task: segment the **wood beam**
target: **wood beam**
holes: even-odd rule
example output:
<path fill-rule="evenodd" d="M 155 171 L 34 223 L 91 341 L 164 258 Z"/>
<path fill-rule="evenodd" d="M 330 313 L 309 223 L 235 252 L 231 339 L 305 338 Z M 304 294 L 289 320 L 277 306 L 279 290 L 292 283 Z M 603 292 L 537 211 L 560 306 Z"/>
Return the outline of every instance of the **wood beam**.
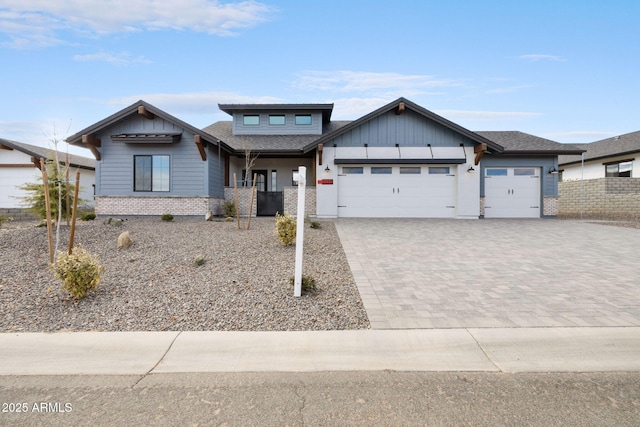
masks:
<path fill-rule="evenodd" d="M 40 159 L 33 156 L 31 157 L 31 161 L 36 168 L 39 169 L 40 169 L 41 165 Z"/>
<path fill-rule="evenodd" d="M 194 141 L 197 147 L 200 154 L 202 160 L 206 162 L 206 152 L 204 148 L 204 144 L 200 135 L 195 135 L 194 137 Z"/>
<path fill-rule="evenodd" d="M 101 140 L 93 135 L 92 135 L 84 134 L 86 135 L 82 135 L 82 143 L 87 145 L 91 145 L 95 147 L 101 147 Z"/>
<path fill-rule="evenodd" d="M 479 144 L 474 147 L 475 159 L 475 165 L 477 166 L 481 160 L 483 156 L 483 155 L 487 150 L 487 145 L 486 143 L 483 143 Z"/>
<path fill-rule="evenodd" d="M 147 110 L 146 107 L 141 105 L 142 106 L 138 106 L 138 114 L 143 116 L 150 120 L 153 120 L 155 117 L 155 115 Z"/>
<path fill-rule="evenodd" d="M 93 135 L 84 134 L 86 135 L 82 135 L 82 143 L 87 146 L 94 156 L 96 160 L 101 161 L 101 156 L 100 151 L 96 147 L 101 147 L 101 140 Z"/>
<path fill-rule="evenodd" d="M 10 150 L 10 151 L 14 149 L 10 147 L 2 144 L 0 142 L 0 149 Z"/>
<path fill-rule="evenodd" d="M 24 163 L 26 164 L 0 164 L 0 168 L 30 168 L 34 167 L 34 164 L 28 163 Z"/>
<path fill-rule="evenodd" d="M 400 102 L 397 107 L 396 111 L 396 115 L 398 115 L 402 114 L 405 110 L 405 104 L 404 102 Z"/>
<path fill-rule="evenodd" d="M 317 148 L 319 160 L 319 165 L 322 165 L 322 159 L 323 149 L 323 145 L 324 144 L 320 143 Z"/>

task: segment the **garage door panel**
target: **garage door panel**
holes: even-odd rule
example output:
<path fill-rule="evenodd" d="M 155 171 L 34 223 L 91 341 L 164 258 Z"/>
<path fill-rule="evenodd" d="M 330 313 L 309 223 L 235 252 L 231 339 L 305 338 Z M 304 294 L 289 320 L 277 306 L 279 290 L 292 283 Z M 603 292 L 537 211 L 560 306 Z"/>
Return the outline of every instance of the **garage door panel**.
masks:
<path fill-rule="evenodd" d="M 485 196 L 485 218 L 540 218 L 540 181 L 539 168 L 486 168 L 484 180 Z"/>
<path fill-rule="evenodd" d="M 338 178 L 338 216 L 345 217 L 455 217 L 456 177 L 452 174 L 429 174 L 429 166 L 399 166 L 395 165 L 390 167 L 372 167 L 363 166 L 363 173 L 354 175 L 348 174 L 341 174 Z M 439 169 L 445 169 L 449 172 L 451 167 L 437 165 Z M 373 168 L 377 172 L 385 173 L 371 173 Z"/>

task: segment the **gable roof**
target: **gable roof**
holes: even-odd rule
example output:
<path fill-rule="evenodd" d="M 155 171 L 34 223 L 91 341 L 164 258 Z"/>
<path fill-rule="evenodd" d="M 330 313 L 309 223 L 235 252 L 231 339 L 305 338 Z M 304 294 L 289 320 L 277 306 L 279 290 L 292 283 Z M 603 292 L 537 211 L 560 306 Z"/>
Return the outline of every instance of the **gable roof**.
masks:
<path fill-rule="evenodd" d="M 348 132 L 367 122 L 396 109 L 409 109 L 425 117 L 466 137 L 479 144 L 485 143 L 492 151 L 501 152 L 505 149 L 501 145 L 467 129 L 448 120 L 410 101 L 403 97 L 401 97 L 396 100 L 391 102 L 380 108 L 346 125 L 341 127 L 335 131 L 324 135 L 320 138 L 305 147 L 304 150 L 307 151 L 314 149 L 318 144 L 327 142 L 338 136 Z"/>
<path fill-rule="evenodd" d="M 569 154 L 581 154 L 584 150 L 576 145 L 568 144 L 564 144 L 519 131 L 476 131 L 476 133 L 503 146 L 504 150 L 502 154 L 544 154 L 548 155 Z"/>
<path fill-rule="evenodd" d="M 150 104 L 144 101 L 140 100 L 139 101 L 88 127 L 67 138 L 66 141 L 70 144 L 78 146 L 85 146 L 82 142 L 82 135 L 93 135 L 128 118 L 139 114 L 139 107 L 152 114 L 176 125 L 196 135 L 199 135 L 204 141 L 216 145 L 222 142 L 210 134 L 206 133 Z M 222 144 L 223 148 L 226 145 Z"/>
<path fill-rule="evenodd" d="M 585 161 L 603 159 L 608 157 L 619 156 L 635 153 L 640 153 L 640 131 L 638 131 L 584 144 L 580 144 L 580 147 L 586 150 L 584 157 Z M 581 156 L 559 156 L 559 165 L 563 165 L 581 162 Z"/>
<path fill-rule="evenodd" d="M 241 154 L 247 149 L 263 154 L 273 153 L 282 154 L 293 154 L 300 155 L 305 147 L 322 136 L 313 134 L 305 135 L 236 135 L 232 133 L 232 121 L 222 121 L 212 124 L 202 130 L 212 135 L 222 141 L 235 150 L 237 154 Z M 348 121 L 332 121 L 323 125 L 323 134 L 331 132 L 349 123 Z"/>
<path fill-rule="evenodd" d="M 272 112 L 281 111 L 319 111 L 322 113 L 323 123 L 328 123 L 330 120 L 334 104 L 333 103 L 327 104 L 293 104 L 218 104 L 219 108 L 228 114 L 232 115 L 236 111 L 268 111 Z"/>
<path fill-rule="evenodd" d="M 45 160 L 49 160 L 55 150 L 6 139 L 0 138 L 0 147 L 5 147 L 19 151 L 36 159 L 44 158 Z M 73 154 L 69 154 L 69 162 L 71 166 L 93 170 L 95 169 L 95 160 L 85 157 Z M 66 160 L 67 153 L 65 153 L 58 151 L 58 156 L 59 162 L 63 164 Z"/>

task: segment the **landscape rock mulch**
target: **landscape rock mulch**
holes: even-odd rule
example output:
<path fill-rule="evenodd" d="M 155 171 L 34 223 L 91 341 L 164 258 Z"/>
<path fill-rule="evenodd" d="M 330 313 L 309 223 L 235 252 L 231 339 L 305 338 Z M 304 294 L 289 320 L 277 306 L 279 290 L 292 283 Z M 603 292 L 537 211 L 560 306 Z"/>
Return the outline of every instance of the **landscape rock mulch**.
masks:
<path fill-rule="evenodd" d="M 171 222 L 150 218 L 125 218 L 120 225 L 106 224 L 100 219 L 77 223 L 75 243 L 97 255 L 105 268 L 98 286 L 83 299 L 75 301 L 55 278 L 50 267 L 46 227 L 36 227 L 34 223 L 12 222 L 0 229 L 0 332 L 113 331 L 192 331 L 227 330 L 257 331 L 278 330 L 336 330 L 369 328 L 369 322 L 334 225 L 331 221 L 321 222 L 321 229 L 305 228 L 303 273 L 316 279 L 317 292 L 294 298 L 290 281 L 294 274 L 295 246 L 282 246 L 275 233 L 275 220 L 271 218 L 252 218 L 250 230 L 239 230 L 236 222 L 208 221 L 194 218 L 178 218 Z M 129 230 L 133 245 L 125 250 L 116 248 L 118 235 Z M 61 226 L 59 250 L 68 250 L 69 227 Z M 245 217 L 241 224 L 246 227 L 247 221 Z"/>

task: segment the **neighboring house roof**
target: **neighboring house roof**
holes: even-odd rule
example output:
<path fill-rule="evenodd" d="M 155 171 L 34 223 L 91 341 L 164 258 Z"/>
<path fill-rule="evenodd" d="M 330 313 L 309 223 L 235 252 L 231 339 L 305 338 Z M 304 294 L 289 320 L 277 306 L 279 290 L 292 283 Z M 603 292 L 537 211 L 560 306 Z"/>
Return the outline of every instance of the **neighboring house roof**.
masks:
<path fill-rule="evenodd" d="M 576 145 L 561 143 L 518 131 L 476 131 L 475 133 L 480 135 L 504 147 L 503 154 L 545 154 L 549 155 L 566 154 L 581 154 L 584 150 Z"/>
<path fill-rule="evenodd" d="M 0 147 L 5 147 L 22 152 L 36 159 L 44 158 L 46 161 L 50 158 L 55 150 L 6 139 L 0 138 Z M 85 157 L 73 154 L 69 154 L 69 162 L 71 166 L 93 170 L 95 169 L 95 160 Z M 60 163 L 65 163 L 67 153 L 65 153 L 58 151 L 58 159 Z"/>
<path fill-rule="evenodd" d="M 273 153 L 282 154 L 291 154 L 300 155 L 305 147 L 309 145 L 323 135 L 232 135 L 232 121 L 222 121 L 212 124 L 202 130 L 212 135 L 227 144 L 239 154 L 243 153 L 247 149 L 265 154 Z M 323 134 L 330 133 L 349 123 L 348 121 L 334 121 L 323 124 Z"/>
<path fill-rule="evenodd" d="M 407 108 L 435 122 L 469 138 L 473 141 L 480 144 L 485 143 L 489 149 L 501 153 L 504 149 L 501 145 L 450 121 L 410 101 L 405 98 L 401 97 L 370 113 L 340 128 L 333 132 L 325 134 L 320 138 L 305 147 L 305 151 L 313 150 L 319 143 L 324 143 L 365 123 L 391 111 L 396 110 L 399 114 Z"/>
<path fill-rule="evenodd" d="M 615 156 L 620 156 L 635 153 L 640 153 L 640 131 L 634 132 L 580 145 L 586 151 L 584 157 L 585 161 L 603 159 Z M 563 165 L 581 162 L 581 156 L 559 156 L 559 165 Z"/>
<path fill-rule="evenodd" d="M 134 115 L 149 113 L 174 124 L 196 135 L 199 135 L 204 141 L 216 145 L 221 142 L 212 135 L 201 130 L 175 117 L 144 101 L 141 100 L 133 104 L 94 124 L 82 130 L 66 139 L 69 144 L 80 146 L 85 146 L 83 143 L 83 135 L 93 135 L 119 122 L 127 119 Z M 223 142 L 222 146 L 228 149 Z"/>
<path fill-rule="evenodd" d="M 231 115 L 236 111 L 294 111 L 298 110 L 303 111 L 321 111 L 324 123 L 329 123 L 334 104 L 330 104 L 218 104 L 219 108 L 223 111 Z"/>

